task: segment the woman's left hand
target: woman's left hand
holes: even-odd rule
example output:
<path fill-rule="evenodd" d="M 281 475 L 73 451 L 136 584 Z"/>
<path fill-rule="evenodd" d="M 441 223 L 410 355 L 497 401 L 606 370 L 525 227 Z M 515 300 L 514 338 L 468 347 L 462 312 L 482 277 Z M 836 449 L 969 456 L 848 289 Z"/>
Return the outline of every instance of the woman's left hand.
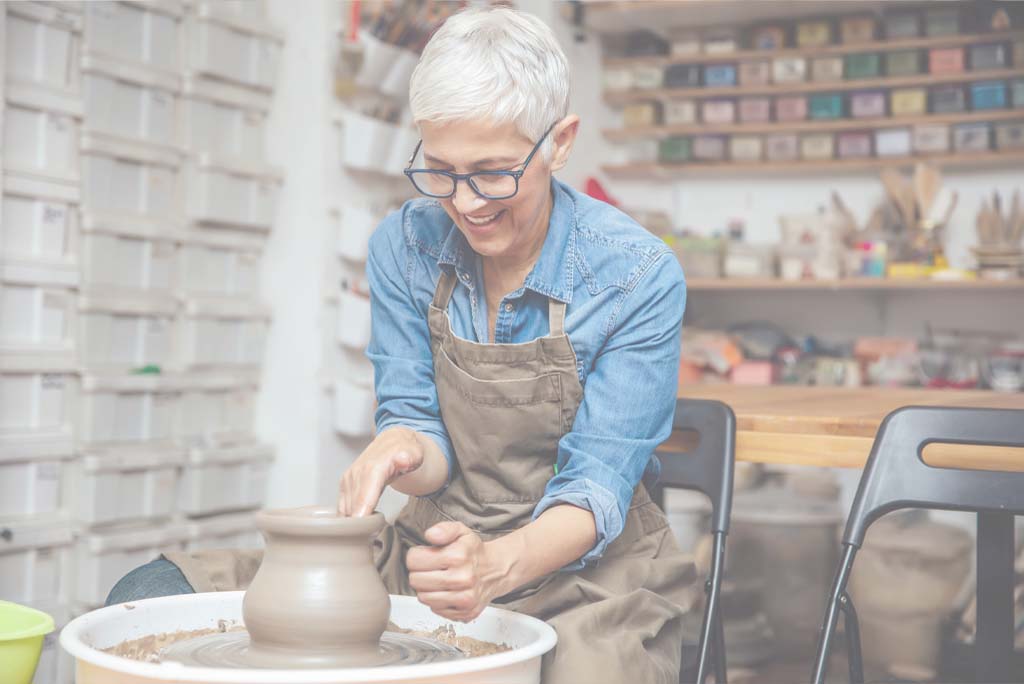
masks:
<path fill-rule="evenodd" d="M 418 600 L 429 607 L 434 613 L 451 620 L 466 622 L 475 619 L 492 600 L 504 592 L 499 585 L 506 574 L 500 570 L 496 551 L 482 540 L 478 534 L 460 522 L 441 522 L 425 531 L 425 539 L 434 546 L 421 546 L 410 548 L 406 558 L 410 585 L 417 594 Z"/>

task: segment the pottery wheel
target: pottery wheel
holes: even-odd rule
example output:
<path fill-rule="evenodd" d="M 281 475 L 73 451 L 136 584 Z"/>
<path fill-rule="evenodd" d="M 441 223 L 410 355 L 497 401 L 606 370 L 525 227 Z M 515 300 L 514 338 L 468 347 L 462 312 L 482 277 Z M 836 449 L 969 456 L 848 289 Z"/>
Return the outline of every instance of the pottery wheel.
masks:
<path fill-rule="evenodd" d="M 344 656 L 303 659 L 303 653 L 292 657 L 285 653 L 268 654 L 250 651 L 248 632 L 236 631 L 203 636 L 175 643 L 163 650 L 161 660 L 178 662 L 188 666 L 234 668 L 270 668 L 275 669 L 310 668 L 370 667 L 412 665 L 461 659 L 467 656 L 456 647 L 441 643 L 431 638 L 386 631 L 381 638 L 379 650 L 369 661 L 364 658 L 355 660 Z"/>

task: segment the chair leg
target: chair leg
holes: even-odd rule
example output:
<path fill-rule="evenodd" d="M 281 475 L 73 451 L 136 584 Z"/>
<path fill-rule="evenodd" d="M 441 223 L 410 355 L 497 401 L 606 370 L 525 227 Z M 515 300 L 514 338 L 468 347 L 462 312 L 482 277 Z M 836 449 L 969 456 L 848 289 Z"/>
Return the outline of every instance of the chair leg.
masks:
<path fill-rule="evenodd" d="M 864 684 L 863 664 L 859 628 L 859 622 L 853 602 L 845 591 L 840 597 L 840 608 L 845 618 L 845 630 L 848 650 L 847 654 L 850 684 Z"/>
<path fill-rule="evenodd" d="M 720 614 L 719 604 L 725 549 L 725 533 L 715 532 L 710 577 L 705 584 L 706 603 L 701 631 L 697 680 L 697 684 L 704 684 L 708 672 L 709 654 L 713 654 L 716 684 L 727 684 L 724 638 L 724 631 Z"/>
<path fill-rule="evenodd" d="M 830 592 L 823 625 L 819 637 L 815 662 L 811 680 L 812 684 L 823 684 L 827 671 L 828 658 L 841 604 L 840 601 L 845 592 L 850 573 L 857 548 L 851 545 L 844 545 L 843 557 L 833 582 Z"/>

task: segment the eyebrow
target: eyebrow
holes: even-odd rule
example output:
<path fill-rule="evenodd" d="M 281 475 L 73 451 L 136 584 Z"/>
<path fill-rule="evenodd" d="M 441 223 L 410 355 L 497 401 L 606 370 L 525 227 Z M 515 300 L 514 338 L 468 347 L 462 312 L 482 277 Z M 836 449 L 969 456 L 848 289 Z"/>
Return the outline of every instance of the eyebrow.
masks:
<path fill-rule="evenodd" d="M 501 165 L 515 165 L 523 162 L 520 157 L 492 157 L 475 161 L 471 166 L 475 168 L 482 166 L 494 164 Z M 435 157 L 424 151 L 424 160 L 446 166 L 452 166 L 449 162 Z"/>

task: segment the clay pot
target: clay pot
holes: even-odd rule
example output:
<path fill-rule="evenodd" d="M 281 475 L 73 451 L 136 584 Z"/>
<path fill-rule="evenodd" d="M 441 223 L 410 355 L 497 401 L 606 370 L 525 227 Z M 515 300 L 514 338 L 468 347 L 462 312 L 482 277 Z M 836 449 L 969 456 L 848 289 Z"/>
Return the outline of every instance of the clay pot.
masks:
<path fill-rule="evenodd" d="M 262 563 L 244 597 L 243 617 L 250 636 L 249 659 L 269 667 L 354 667 L 372 665 L 381 658 L 379 643 L 390 613 L 390 598 L 372 560 L 370 541 L 386 524 L 379 512 L 367 517 L 340 517 L 333 509 L 324 507 L 299 508 L 262 511 L 256 516 L 256 523 L 265 538 L 266 548 Z"/>

